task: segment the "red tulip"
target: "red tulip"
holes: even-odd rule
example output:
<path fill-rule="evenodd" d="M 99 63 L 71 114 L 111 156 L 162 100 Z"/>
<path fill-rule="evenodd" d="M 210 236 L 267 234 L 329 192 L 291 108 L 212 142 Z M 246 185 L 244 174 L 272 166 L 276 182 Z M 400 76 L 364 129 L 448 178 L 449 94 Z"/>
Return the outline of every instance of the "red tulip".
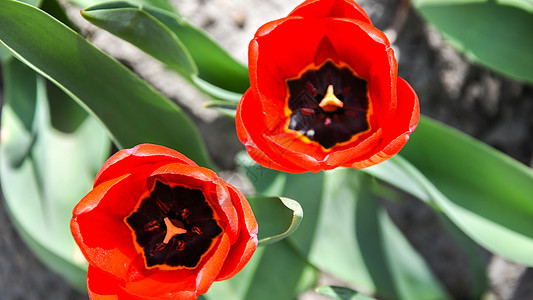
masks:
<path fill-rule="evenodd" d="M 397 76 L 397 63 L 387 37 L 373 25 L 363 9 L 351 0 L 307 0 L 290 13 L 287 17 L 267 23 L 258 30 L 249 46 L 249 70 L 251 86 L 242 98 L 237 110 L 236 122 L 238 136 L 252 158 L 263 166 L 291 173 L 326 170 L 338 167 L 364 168 L 384 161 L 399 152 L 415 129 L 419 119 L 419 106 L 417 96 L 407 82 Z"/>
<path fill-rule="evenodd" d="M 199 166 L 178 152 L 161 146 L 146 144 L 119 151 L 106 162 L 97 175 L 93 190 L 86 195 L 75 208 L 71 222 L 71 230 L 78 245 L 89 263 L 87 282 L 90 299 L 194 299 L 206 292 L 213 282 L 230 278 L 242 269 L 257 248 L 257 224 L 248 202 L 238 190 L 218 177 L 213 171 Z"/>

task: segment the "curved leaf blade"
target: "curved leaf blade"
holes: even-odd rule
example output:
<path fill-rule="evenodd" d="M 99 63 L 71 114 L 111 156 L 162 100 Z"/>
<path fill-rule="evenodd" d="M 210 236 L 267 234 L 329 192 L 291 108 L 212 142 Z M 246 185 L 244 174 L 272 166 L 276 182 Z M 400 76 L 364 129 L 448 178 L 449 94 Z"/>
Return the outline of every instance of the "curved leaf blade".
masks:
<path fill-rule="evenodd" d="M 6 97 L 6 102 L 3 108 L 1 121 L 3 140 L 0 146 L 0 181 L 2 185 L 6 206 L 19 233 L 38 257 L 53 270 L 59 273 L 80 290 L 84 290 L 85 282 L 85 261 L 74 241 L 70 232 L 70 220 L 74 206 L 90 189 L 97 171 L 109 155 L 110 143 L 106 133 L 97 122 L 86 114 L 81 122 L 77 119 L 71 121 L 78 126 L 71 132 L 62 132 L 53 127 L 53 118 L 62 118 L 61 111 L 51 114 L 49 109 L 51 96 L 58 96 L 58 93 L 48 93 L 49 86 L 42 77 L 38 76 L 32 71 L 22 78 L 18 74 L 12 78 L 14 68 L 28 68 L 20 62 L 14 59 L 4 65 L 9 66 L 5 74 L 8 85 L 33 86 L 33 99 Z M 24 141 L 27 135 L 32 135 L 33 139 L 21 158 L 8 155 L 9 148 Z M 33 101 L 33 111 L 17 109 L 15 104 L 21 100 L 29 102 Z M 26 128 L 23 121 L 24 116 L 33 116 L 31 129 Z M 54 100 L 58 104 L 73 101 L 61 96 Z"/>
<path fill-rule="evenodd" d="M 407 175 L 415 179 L 427 192 L 431 200 L 444 213 L 460 228 L 474 240 L 491 251 L 521 264 L 533 266 L 533 259 L 530 254 L 533 250 L 533 192 L 533 171 L 515 160 L 481 143 L 466 135 L 427 118 L 422 118 L 420 124 L 400 154 L 407 159 L 405 160 L 398 156 L 390 161 L 404 169 Z"/>
<path fill-rule="evenodd" d="M 82 293 L 86 293 L 87 289 L 86 284 L 86 279 L 87 271 L 86 266 L 84 266 L 79 263 L 74 262 L 72 259 L 68 259 L 63 256 L 59 255 L 46 246 L 39 242 L 31 233 L 27 232 L 25 228 L 18 223 L 16 217 L 9 211 L 12 222 L 18 233 L 22 239 L 38 259 L 49 268 L 63 277 L 69 284 Z M 80 251 L 79 255 L 80 259 L 84 257 L 83 256 Z"/>
<path fill-rule="evenodd" d="M 533 83 L 533 41 L 530 37 L 533 26 L 533 11 L 531 2 L 527 5 L 527 1 L 507 0 L 502 1 L 488 0 L 415 0 L 414 4 L 424 17 L 436 26 L 449 40 L 454 47 L 464 53 L 474 61 L 513 78 Z"/>
<path fill-rule="evenodd" d="M 282 241 L 258 248 L 250 260 L 242 270 L 231 279 L 221 282 L 214 283 L 204 297 L 210 300 L 269 300 L 273 299 L 280 300 L 294 300 L 299 295 L 311 287 L 316 283 L 318 276 L 316 269 L 309 265 L 291 246 L 287 240 Z"/>
<path fill-rule="evenodd" d="M 249 86 L 248 68 L 238 62 L 225 50 L 202 30 L 194 26 L 181 17 L 176 14 L 170 14 L 160 10 L 146 7 L 147 11 L 170 29 L 184 44 L 191 54 L 199 70 L 198 78 L 213 86 L 221 88 L 229 92 L 234 98 L 238 94 L 243 94 Z"/>
<path fill-rule="evenodd" d="M 317 293 L 332 299 L 341 300 L 376 300 L 375 298 L 368 296 L 353 290 L 345 287 L 335 286 L 321 286 L 316 289 Z"/>
<path fill-rule="evenodd" d="M 205 92 L 216 98 L 237 102 L 249 85 L 248 72 L 247 68 L 238 62 L 201 30 L 191 25 L 179 15 L 148 6 L 136 6 L 121 2 L 112 2 L 87 8 L 83 13 L 84 17 L 92 23 L 133 44 L 179 73 Z M 177 57 L 177 51 L 184 54 L 182 58 Z M 153 46 L 161 43 L 165 40 L 165 44 L 158 47 Z M 189 61 L 184 60 L 185 55 Z M 149 32 L 145 28 L 150 28 Z"/>
<path fill-rule="evenodd" d="M 128 3 L 131 3 L 139 5 L 146 5 L 156 7 L 170 12 L 174 12 L 174 9 L 168 0 L 128 0 Z M 86 8 L 86 7 L 98 5 L 110 2 L 109 0 L 69 0 L 69 2 L 71 2 L 79 6 L 79 7 Z"/>
<path fill-rule="evenodd" d="M 173 70 L 182 75 L 187 77 L 198 73 L 197 68 L 188 51 L 180 40 L 167 28 L 160 22 L 145 11 L 137 7 L 132 6 L 126 3 L 120 3 L 117 5 L 110 5 L 110 2 L 103 5 L 88 8 L 80 13 L 84 18 L 93 24 L 108 31 L 129 42 L 164 63 Z"/>
<path fill-rule="evenodd" d="M 93 46 L 80 36 L 62 24 L 36 8 L 16 1 L 0 1 L 0 41 L 12 51 L 15 56 L 63 89 L 105 126 L 115 143 L 121 148 L 131 147 L 141 143 L 151 143 L 163 145 L 180 151 L 199 164 L 205 166 L 212 165 L 205 148 L 193 124 L 178 107 L 122 65 Z"/>
<path fill-rule="evenodd" d="M 241 155 L 238 159 L 238 163 L 253 184 L 257 192 L 264 195 L 284 195 L 298 200 L 305 211 L 306 216 L 302 221 L 298 230 L 287 239 L 300 254 L 308 259 L 311 264 L 324 272 L 332 274 L 346 282 L 353 284 L 357 289 L 366 293 L 377 292 L 380 296 L 398 299 L 444 299 L 448 298 L 421 257 L 410 245 L 397 229 L 383 209 L 378 207 L 372 191 L 366 191 L 368 180 L 367 175 L 357 170 L 340 168 L 335 170 L 317 173 L 289 174 L 264 168 L 256 164 L 248 157 Z"/>
<path fill-rule="evenodd" d="M 275 243 L 291 235 L 298 227 L 303 217 L 303 210 L 300 204 L 292 199 L 281 197 L 265 197 L 253 196 L 247 198 L 249 201 L 255 216 L 261 229 L 259 233 L 259 245 L 263 246 Z"/>

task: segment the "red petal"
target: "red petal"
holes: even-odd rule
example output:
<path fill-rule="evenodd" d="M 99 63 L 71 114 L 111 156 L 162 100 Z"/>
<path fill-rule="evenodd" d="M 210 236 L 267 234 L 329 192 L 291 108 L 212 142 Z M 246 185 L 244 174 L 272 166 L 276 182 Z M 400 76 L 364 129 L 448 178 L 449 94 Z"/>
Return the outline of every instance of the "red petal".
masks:
<path fill-rule="evenodd" d="M 375 64 L 389 63 L 389 59 L 387 51 L 390 47 L 388 39 L 380 30 L 369 24 L 360 21 L 341 19 L 329 20 L 327 35 L 339 56 L 342 61 L 346 63 L 361 77 L 366 79 L 370 78 Z M 390 73 L 390 70 L 386 70 L 385 73 Z"/>
<path fill-rule="evenodd" d="M 327 35 L 335 48 L 340 60 L 345 63 L 359 76 L 368 81 L 368 91 L 371 104 L 371 128 L 374 132 L 386 122 L 392 118 L 397 104 L 397 65 L 392 48 L 390 48 L 389 43 L 385 35 L 380 31 L 371 25 L 357 21 L 339 20 L 334 20 L 329 23 L 329 29 Z"/>
<path fill-rule="evenodd" d="M 230 251 L 218 276 L 217 281 L 229 279 L 241 270 L 250 259 L 257 247 L 258 242 L 257 237 L 258 226 L 252 210 L 248 202 L 240 192 L 234 187 L 228 184 L 228 188 L 232 196 L 233 205 L 235 206 L 239 214 L 240 226 L 241 225 L 239 239 L 231 247 Z"/>
<path fill-rule="evenodd" d="M 284 19 L 276 23 L 275 29 L 269 28 L 268 34 L 259 31 L 250 44 L 250 50 L 249 61 L 251 86 L 257 96 L 262 99 L 264 111 L 267 123 L 272 124 L 277 122 L 285 113 L 284 109 L 286 100 L 287 87 L 285 81 L 298 76 L 306 68 L 313 64 L 317 51 L 326 33 L 325 22 L 320 22 L 293 17 Z"/>
<path fill-rule="evenodd" d="M 147 277 L 135 282 L 128 282 L 124 284 L 124 289 L 130 293 L 135 295 L 142 296 L 142 299 L 196 299 L 200 295 L 196 291 L 195 282 L 196 276 L 195 272 L 188 270 L 182 270 L 178 271 L 163 271 L 155 272 L 153 276 Z M 172 298 L 179 296 L 179 298 Z"/>
<path fill-rule="evenodd" d="M 213 251 L 206 262 L 200 269 L 197 275 L 196 282 L 196 290 L 198 294 L 204 294 L 209 288 L 215 280 L 220 272 L 223 264 L 227 257 L 230 249 L 229 237 L 224 232 L 219 243 L 212 251 Z"/>
<path fill-rule="evenodd" d="M 112 300 L 125 299 L 140 299 L 137 297 L 128 297 L 120 287 L 120 281 L 114 277 L 103 271 L 89 264 L 87 276 L 87 283 L 88 293 L 91 300 Z"/>
<path fill-rule="evenodd" d="M 332 43 L 327 36 L 324 36 L 321 41 L 316 51 L 314 61 L 313 61 L 316 66 L 319 66 L 326 62 L 327 60 L 331 60 L 337 64 L 340 62 L 339 57 L 336 52 L 335 48 Z"/>
<path fill-rule="evenodd" d="M 202 167 L 170 162 L 159 167 L 153 170 L 148 176 L 149 185 L 151 185 L 152 181 L 159 177 L 164 178 L 171 183 L 173 183 L 197 189 L 204 189 L 209 182 L 215 182 L 218 178 L 215 172 L 209 169 Z"/>
<path fill-rule="evenodd" d="M 197 296 L 206 292 L 218 275 L 227 256 L 230 248 L 229 238 L 226 233 L 223 233 L 218 240 L 217 244 L 206 254 L 206 258 L 198 268 L 189 270 L 187 269 L 171 271 L 160 271 L 155 273 L 151 276 L 143 279 L 137 282 L 131 282 L 127 283 L 127 289 L 139 295 L 141 294 L 153 297 L 164 294 L 188 293 L 186 295 L 195 294 Z"/>
<path fill-rule="evenodd" d="M 245 146 L 250 156 L 258 163 L 265 167 L 287 172 L 303 172 L 305 169 L 287 160 L 278 152 L 274 152 L 269 144 L 265 140 L 264 136 L 269 134 L 270 130 L 263 119 L 263 113 L 260 101 L 250 88 L 244 95 L 237 109 L 236 122 L 237 133 L 240 140 Z"/>
<path fill-rule="evenodd" d="M 295 8 L 288 16 L 301 16 L 307 18 L 343 18 L 356 19 L 371 24 L 371 20 L 363 9 L 353 0 L 307 0 Z"/>
<path fill-rule="evenodd" d="M 71 230 L 76 241 L 82 252 L 90 263 L 119 278 L 125 278 L 127 269 L 137 252 L 133 243 L 131 232 L 122 219 L 127 216 L 142 194 L 142 187 L 135 183 L 134 176 L 126 176 L 101 183 L 85 196 L 75 208 L 71 222 Z"/>
<path fill-rule="evenodd" d="M 135 168 L 153 164 L 161 164 L 173 162 L 177 162 L 189 165 L 196 165 L 194 162 L 182 154 L 169 148 L 162 146 L 150 144 L 141 144 L 129 149 L 120 150 L 107 160 L 98 173 L 95 180 L 95 186 L 104 181 L 121 176 L 126 172 L 132 172 Z"/>
<path fill-rule="evenodd" d="M 397 154 L 407 142 L 411 133 L 415 130 L 419 120 L 419 107 L 418 98 L 415 92 L 405 80 L 398 78 L 398 106 L 395 115 L 383 129 L 384 134 L 383 138 L 373 151 L 372 156 L 364 160 L 354 162 L 345 166 L 356 168 L 365 168 L 382 162 Z"/>
<path fill-rule="evenodd" d="M 241 221 L 240 217 L 238 213 L 238 207 L 234 206 L 232 197 L 233 197 L 228 188 L 228 185 L 223 179 L 219 178 L 216 187 L 215 193 L 211 196 L 212 201 L 216 201 L 217 205 L 217 210 L 220 209 L 224 211 L 226 226 L 224 229 L 230 240 L 231 245 L 236 242 L 238 238 L 240 229 L 239 225 Z"/>
<path fill-rule="evenodd" d="M 88 270 L 87 281 L 89 296 L 91 300 L 159 300 L 157 299 L 165 300 L 197 300 L 198 294 L 194 292 L 186 291 L 169 292 L 155 293 L 161 285 L 173 286 L 176 288 L 175 284 L 171 284 L 155 281 L 149 283 L 143 282 L 144 286 L 150 293 L 143 295 L 134 294 L 132 291 L 126 289 L 124 285 L 113 277 L 95 267 L 90 265 Z"/>
<path fill-rule="evenodd" d="M 325 165 L 327 165 L 326 169 L 330 169 L 335 168 L 341 166 L 348 166 L 349 163 L 368 159 L 371 155 L 375 153 L 374 149 L 379 142 L 383 136 L 383 132 L 381 128 L 379 128 L 375 131 L 365 138 L 353 143 L 351 143 L 345 146 L 337 148 L 329 154 L 325 161 L 326 161 Z"/>

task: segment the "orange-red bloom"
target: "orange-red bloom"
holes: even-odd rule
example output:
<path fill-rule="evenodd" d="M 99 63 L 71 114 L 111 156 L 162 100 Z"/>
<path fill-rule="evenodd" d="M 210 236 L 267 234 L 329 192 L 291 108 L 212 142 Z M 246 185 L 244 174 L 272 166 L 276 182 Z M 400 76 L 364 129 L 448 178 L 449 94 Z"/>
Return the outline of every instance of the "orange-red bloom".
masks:
<path fill-rule="evenodd" d="M 75 208 L 71 222 L 71 230 L 76 241 L 89 263 L 87 282 L 90 299 L 194 299 L 206 292 L 213 282 L 230 278 L 242 269 L 249 260 L 257 247 L 257 224 L 248 202 L 238 190 L 221 179 L 212 171 L 199 166 L 178 152 L 161 146 L 146 144 L 119 151 L 106 162 L 97 175 L 93 190 L 86 195 Z"/>
<path fill-rule="evenodd" d="M 238 107 L 236 120 L 238 136 L 252 158 L 263 166 L 287 172 L 316 172 L 340 167 L 363 168 L 382 162 L 400 151 L 417 125 L 419 118 L 418 98 L 407 82 L 397 76 L 397 63 L 387 37 L 373 25 L 364 11 L 352 0 L 307 0 L 290 13 L 287 17 L 267 23 L 258 30 L 249 46 L 249 70 L 251 87 L 244 95 Z"/>

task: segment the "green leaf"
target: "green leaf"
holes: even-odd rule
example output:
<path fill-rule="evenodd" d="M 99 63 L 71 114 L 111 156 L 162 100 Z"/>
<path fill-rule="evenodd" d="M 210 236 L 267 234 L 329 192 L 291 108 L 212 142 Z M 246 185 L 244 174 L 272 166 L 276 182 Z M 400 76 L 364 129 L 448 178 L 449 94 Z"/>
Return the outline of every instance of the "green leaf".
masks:
<path fill-rule="evenodd" d="M 222 95 L 221 99 L 231 99 L 240 98 L 240 94 L 244 93 L 249 86 L 248 69 L 237 61 L 230 55 L 217 43 L 213 40 L 202 30 L 193 26 L 184 19 L 176 14 L 169 14 L 162 11 L 147 7 L 146 10 L 169 28 L 184 44 L 191 54 L 198 68 L 199 72 L 197 78 L 193 78 L 197 86 L 201 86 L 204 90 L 208 90 L 207 86 L 211 86 L 212 89 L 224 89 L 216 93 Z"/>
<path fill-rule="evenodd" d="M 423 201 L 431 207 L 433 207 L 443 226 L 468 258 L 468 267 L 471 271 L 473 284 L 470 288 L 471 298 L 476 299 L 481 297 L 485 292 L 487 288 L 486 268 L 482 258 L 480 246 L 471 239 L 444 214 L 438 204 L 438 201 L 434 201 L 434 197 L 441 197 L 440 193 L 434 185 L 412 165 L 398 155 L 385 162 L 362 170 L 366 173 L 370 174 L 383 181 L 418 198 Z M 425 124 L 424 121 L 420 124 Z"/>
<path fill-rule="evenodd" d="M 249 263 L 239 273 L 229 280 L 215 283 L 213 285 L 205 296 L 208 300 L 246 300 L 250 299 L 259 300 L 293 300 L 300 294 L 311 287 L 317 282 L 317 271 L 312 267 L 300 256 L 294 250 L 286 240 L 266 246 L 259 247 L 252 257 Z"/>
<path fill-rule="evenodd" d="M 20 166 L 28 155 L 31 148 L 35 140 L 34 128 L 35 108 L 36 104 L 35 99 L 37 92 L 37 75 L 29 68 L 13 59 L 6 59 L 2 65 L 4 84 L 4 102 L 10 106 L 4 106 L 3 111 L 8 117 L 2 120 L 4 124 L 2 131 L 2 137 L 8 137 L 2 139 L 3 149 L 3 154 L 12 166 Z"/>
<path fill-rule="evenodd" d="M 495 0 L 499 3 L 503 5 L 507 5 L 514 6 L 521 9 L 528 11 L 531 13 L 533 13 L 533 1 L 531 0 Z"/>
<path fill-rule="evenodd" d="M 474 61 L 513 78 L 533 83 L 533 41 L 530 37 L 533 26 L 533 5 L 531 1 L 505 0 L 415 0 L 414 4 L 424 17 L 439 29 L 455 48 L 463 52 Z"/>
<path fill-rule="evenodd" d="M 169 2 L 168 0 L 129 0 L 126 2 L 138 5 L 146 5 L 156 7 L 170 12 L 174 12 L 174 8 Z M 67 0 L 73 3 L 80 7 L 85 8 L 92 6 L 103 4 L 110 2 L 110 0 Z"/>
<path fill-rule="evenodd" d="M 62 5 L 58 3 L 58 0 L 42 0 L 40 6 L 35 6 L 37 7 L 49 14 L 70 28 L 76 31 L 78 31 L 78 29 L 70 20 L 66 14 L 66 13 Z"/>
<path fill-rule="evenodd" d="M 33 72 L 25 73 L 25 78 L 13 70 L 28 70 L 21 62 L 13 60 L 6 63 L 7 67 L 5 73 L 6 90 L 15 90 L 23 87 L 35 92 L 32 99 L 29 95 L 19 98 L 11 94 L 6 100 L 2 112 L 2 131 L 3 141 L 0 145 L 0 179 L 7 207 L 13 221 L 21 235 L 38 257 L 52 269 L 58 272 L 75 286 L 83 290 L 85 285 L 85 261 L 74 241 L 70 232 L 70 220 L 74 206 L 91 188 L 96 173 L 109 154 L 110 142 L 105 132 L 97 122 L 85 114 L 84 120 L 70 133 L 61 132 L 53 127 L 51 117 L 64 117 L 59 114 L 51 115 L 49 111 L 49 96 L 56 93 L 47 93 L 47 82 Z M 21 157 L 14 157 L 8 154 L 10 147 L 24 143 L 28 135 L 35 136 Z M 20 99 L 31 103 L 32 109 L 16 109 Z M 23 119 L 33 117 L 31 130 L 24 125 Z M 55 100 L 59 104 L 63 101 L 73 102 L 63 96 Z"/>
<path fill-rule="evenodd" d="M 160 22 L 145 11 L 137 7 L 133 7 L 126 3 L 118 3 L 120 7 L 115 7 L 117 3 L 107 3 L 96 7 L 91 7 L 81 12 L 82 16 L 93 24 L 106 30 L 135 45 L 145 52 L 151 55 L 164 63 L 173 70 L 184 76 L 189 76 L 198 72 L 197 68 L 188 51 L 180 40 L 167 28 Z"/>
<path fill-rule="evenodd" d="M 446 215 L 441 212 L 437 212 L 437 215 L 441 224 L 454 241 L 462 251 L 467 259 L 466 264 L 466 268 L 469 272 L 471 280 L 469 286 L 468 285 L 469 294 L 464 296 L 470 299 L 482 299 L 489 289 L 489 284 L 487 268 L 486 252 L 480 245 L 476 243 L 451 221 Z"/>
<path fill-rule="evenodd" d="M 260 195 L 283 195 L 299 201 L 306 214 L 297 231 L 287 238 L 293 247 L 321 271 L 331 274 L 355 286 L 359 290 L 384 296 L 390 296 L 394 299 L 448 299 L 446 295 L 419 254 L 412 248 L 387 215 L 377 204 L 374 191 L 366 191 L 368 184 L 368 176 L 358 170 L 342 169 L 319 173 L 289 174 L 263 168 L 241 155 L 237 161 Z"/>
<path fill-rule="evenodd" d="M 474 240 L 489 250 L 516 262 L 533 267 L 533 259 L 530 255 L 533 251 L 533 198 L 533 171 L 522 164 L 458 131 L 426 118 L 422 118 L 417 130 L 413 133 L 409 142 L 400 153 L 406 160 L 397 156 L 390 160 L 406 171 L 405 175 L 413 178 L 425 189 L 431 200 L 444 213 L 460 228 Z"/>
<path fill-rule="evenodd" d="M 33 6 L 38 7 L 40 6 L 43 1 L 44 0 L 21 0 L 21 2 L 26 3 Z"/>
<path fill-rule="evenodd" d="M 316 292 L 321 295 L 328 297 L 332 299 L 341 300 L 375 300 L 375 298 L 365 295 L 351 289 L 345 287 L 333 286 L 321 286 L 316 289 Z"/>
<path fill-rule="evenodd" d="M 199 164 L 205 166 L 211 166 L 212 164 L 194 126 L 186 116 L 176 105 L 159 93 L 122 65 L 94 47 L 83 38 L 62 24 L 36 8 L 16 1 L 0 1 L 0 41 L 10 49 L 16 57 L 59 86 L 105 126 L 115 143 L 122 149 L 142 143 L 151 143 L 163 145 L 180 151 Z"/>
<path fill-rule="evenodd" d="M 6 60 L 11 57 L 11 54 L 8 48 L 7 49 L 4 45 L 0 43 L 0 62 L 2 62 Z"/>
<path fill-rule="evenodd" d="M 280 197 L 267 197 L 251 196 L 247 198 L 249 201 L 260 228 L 259 235 L 259 245 L 268 245 L 279 241 L 291 235 L 298 227 L 303 217 L 303 210 L 299 203 L 291 199 Z"/>
<path fill-rule="evenodd" d="M 128 41 L 133 44 L 187 78 L 199 88 L 216 98 L 234 101 L 238 101 L 249 85 L 248 72 L 247 68 L 237 62 L 224 50 L 201 30 L 193 26 L 177 14 L 150 7 L 135 6 L 122 2 L 114 2 L 88 8 L 83 12 L 83 16 L 92 23 Z"/>
<path fill-rule="evenodd" d="M 381 297 L 393 299 L 449 299 L 448 295 L 444 291 L 421 256 L 412 247 L 381 206 L 374 190 L 374 186 L 367 176 L 362 176 L 361 172 L 354 170 L 343 170 L 343 173 L 331 172 L 332 179 L 336 184 L 325 192 L 344 189 L 346 193 L 354 193 L 352 217 L 354 225 L 355 235 L 353 243 L 357 244 L 364 264 L 375 286 L 375 293 Z M 339 176 L 343 176 L 352 181 L 356 174 L 360 176 L 359 183 L 346 184 L 347 180 Z M 335 204 L 338 212 L 342 204 L 338 199 Z M 339 231 L 341 225 L 335 225 L 335 221 L 329 220 L 330 226 L 337 226 Z M 338 181 L 342 182 L 337 186 Z"/>
<path fill-rule="evenodd" d="M 75 249 L 73 251 L 73 257 L 68 259 L 52 251 L 37 240 L 34 235 L 26 230 L 18 221 L 11 211 L 9 212 L 13 224 L 19 235 L 34 254 L 42 263 L 55 272 L 60 275 L 73 287 L 82 293 L 87 293 L 86 282 L 87 268 L 82 263 L 83 259 L 83 255 Z"/>
<path fill-rule="evenodd" d="M 430 205 L 434 205 L 430 196 L 426 189 L 416 177 L 412 176 L 408 166 L 399 162 L 399 156 L 396 156 L 382 163 L 361 170 L 364 172 L 374 176 L 379 179 L 412 195 Z"/>

